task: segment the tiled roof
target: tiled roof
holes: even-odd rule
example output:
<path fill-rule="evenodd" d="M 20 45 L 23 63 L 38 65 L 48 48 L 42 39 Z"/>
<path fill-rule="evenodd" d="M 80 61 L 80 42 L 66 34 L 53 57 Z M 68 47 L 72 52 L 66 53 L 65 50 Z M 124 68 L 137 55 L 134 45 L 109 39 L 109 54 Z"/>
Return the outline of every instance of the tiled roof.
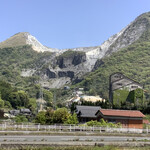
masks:
<path fill-rule="evenodd" d="M 95 118 L 98 116 L 95 115 L 98 110 L 100 110 L 100 107 L 98 106 L 83 106 L 77 105 L 76 108 L 76 113 L 79 114 L 80 112 L 80 117 L 90 117 Z"/>
<path fill-rule="evenodd" d="M 146 116 L 139 111 L 127 110 L 120 110 L 106 109 L 100 109 L 100 112 L 105 116 L 113 116 L 128 117 L 144 117 Z"/>

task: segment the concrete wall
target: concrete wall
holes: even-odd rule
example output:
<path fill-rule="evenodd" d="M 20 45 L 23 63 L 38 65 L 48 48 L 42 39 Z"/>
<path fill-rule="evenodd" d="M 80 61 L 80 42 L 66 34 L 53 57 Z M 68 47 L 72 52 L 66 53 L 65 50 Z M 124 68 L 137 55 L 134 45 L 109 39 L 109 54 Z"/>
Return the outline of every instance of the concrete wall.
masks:
<path fill-rule="evenodd" d="M 116 74 L 111 75 L 110 80 L 110 84 L 112 84 L 112 90 L 120 89 L 125 88 L 125 87 L 129 89 L 129 91 L 136 90 L 134 89 L 141 88 L 142 90 L 142 86 L 136 82 L 126 77 L 120 73 L 116 73 Z"/>
<path fill-rule="evenodd" d="M 143 120 L 134 120 L 122 119 L 118 119 L 120 120 L 116 120 L 116 122 L 120 122 L 121 123 L 123 128 L 130 128 L 143 129 Z"/>
<path fill-rule="evenodd" d="M 142 85 L 141 85 L 137 82 L 127 77 L 120 73 L 116 73 L 114 75 L 113 73 L 110 77 L 109 82 L 110 82 L 109 85 L 109 99 L 112 104 L 113 102 L 113 91 L 117 90 L 118 89 L 128 89 L 126 90 L 130 91 L 134 90 L 138 88 L 143 89 Z"/>
<path fill-rule="evenodd" d="M 142 118 L 138 120 L 134 118 L 132 119 L 128 119 L 124 118 L 120 119 L 122 118 L 119 119 L 115 117 L 110 116 L 112 117 L 106 117 L 108 118 L 103 117 L 99 114 L 98 115 L 97 119 L 99 122 L 101 118 L 102 118 L 106 121 L 116 123 L 121 123 L 122 127 L 125 128 L 132 128 L 139 129 L 143 129 L 143 119 Z M 113 121 L 110 121 L 111 120 Z"/>
<path fill-rule="evenodd" d="M 135 128 L 142 129 L 143 127 L 143 120 L 129 120 L 129 128 Z"/>

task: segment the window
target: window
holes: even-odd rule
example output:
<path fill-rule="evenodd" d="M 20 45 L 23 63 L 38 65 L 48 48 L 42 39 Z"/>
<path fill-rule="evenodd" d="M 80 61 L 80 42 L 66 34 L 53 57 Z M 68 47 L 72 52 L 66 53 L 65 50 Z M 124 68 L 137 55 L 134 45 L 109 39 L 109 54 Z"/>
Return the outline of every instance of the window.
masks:
<path fill-rule="evenodd" d="M 117 85 L 122 86 L 122 83 L 117 83 Z"/>
<path fill-rule="evenodd" d="M 116 123 L 116 120 L 114 119 L 108 119 L 108 122 Z"/>
<path fill-rule="evenodd" d="M 121 78 L 121 75 L 116 75 L 113 77 L 117 78 Z"/>
<path fill-rule="evenodd" d="M 131 88 L 138 88 L 138 86 L 131 86 Z"/>
<path fill-rule="evenodd" d="M 120 78 L 120 76 L 116 75 L 117 76 L 113 76 L 116 78 Z"/>

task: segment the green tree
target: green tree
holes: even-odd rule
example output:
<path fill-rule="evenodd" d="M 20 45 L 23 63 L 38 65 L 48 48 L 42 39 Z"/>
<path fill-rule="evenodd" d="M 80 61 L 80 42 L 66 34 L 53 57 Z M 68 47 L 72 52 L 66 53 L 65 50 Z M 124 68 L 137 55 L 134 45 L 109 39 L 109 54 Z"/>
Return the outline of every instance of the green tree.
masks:
<path fill-rule="evenodd" d="M 52 106 L 53 96 L 52 92 L 48 91 L 49 90 L 45 90 L 43 91 L 44 95 L 44 101 L 45 99 L 47 101 L 47 105 L 50 106 Z"/>
<path fill-rule="evenodd" d="M 0 95 L 0 108 L 3 108 L 4 106 L 4 102 L 1 97 L 1 92 Z"/>
<path fill-rule="evenodd" d="M 33 113 L 35 114 L 37 109 L 37 105 L 36 100 L 35 98 L 30 98 L 29 100 L 28 107 L 32 112 Z"/>
<path fill-rule="evenodd" d="M 0 108 L 3 108 L 4 106 L 4 102 L 0 97 Z"/>
<path fill-rule="evenodd" d="M 97 95 L 96 90 L 92 88 L 89 90 L 89 94 L 95 96 Z"/>
<path fill-rule="evenodd" d="M 8 100 L 8 96 L 13 90 L 10 84 L 4 81 L 0 81 L 0 88 L 1 98 L 4 100 Z"/>
<path fill-rule="evenodd" d="M 12 109 L 12 107 L 9 101 L 4 101 L 4 107 L 10 109 Z"/>
<path fill-rule="evenodd" d="M 9 94 L 8 98 L 10 103 L 11 103 L 12 107 L 16 109 L 19 105 L 19 108 L 21 106 L 21 102 L 19 97 L 18 92 L 13 92 Z"/>
<path fill-rule="evenodd" d="M 53 123 L 54 110 L 51 108 L 49 108 L 46 112 L 45 116 L 46 114 L 46 124 L 53 124 L 54 122 Z"/>
<path fill-rule="evenodd" d="M 70 113 L 67 119 L 64 123 L 67 124 L 78 124 L 79 123 L 78 120 L 76 113 L 75 112 L 72 116 Z"/>
<path fill-rule="evenodd" d="M 26 92 L 21 90 L 19 91 L 18 92 L 19 99 L 21 103 L 21 106 L 27 107 L 29 103 L 29 99 L 27 94 L 25 93 Z"/>
<path fill-rule="evenodd" d="M 24 122 L 28 122 L 28 119 L 25 117 L 27 116 L 19 115 L 15 117 L 14 120 L 15 122 L 19 123 Z"/>
<path fill-rule="evenodd" d="M 29 99 L 28 96 L 24 91 L 20 90 L 21 91 L 11 92 L 10 95 L 9 93 L 8 100 L 11 104 L 13 108 L 23 107 L 27 107 L 29 103 Z"/>
<path fill-rule="evenodd" d="M 46 112 L 42 111 L 38 113 L 35 119 L 35 122 L 38 123 L 42 124 L 46 124 Z"/>
<path fill-rule="evenodd" d="M 55 110 L 53 117 L 53 122 L 56 123 L 64 123 L 68 118 L 69 114 L 66 108 L 57 108 L 59 109 Z"/>

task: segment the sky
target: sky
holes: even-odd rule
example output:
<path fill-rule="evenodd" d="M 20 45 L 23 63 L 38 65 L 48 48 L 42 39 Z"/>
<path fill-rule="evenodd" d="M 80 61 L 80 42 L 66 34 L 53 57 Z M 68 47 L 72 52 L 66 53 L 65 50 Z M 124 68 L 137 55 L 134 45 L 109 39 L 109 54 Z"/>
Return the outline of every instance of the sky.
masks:
<path fill-rule="evenodd" d="M 141 14 L 150 11 L 150 0 L 0 0 L 0 42 L 4 41 L 11 36 L 19 32 L 28 32 L 32 35 L 36 37 L 42 44 L 52 48 L 56 48 L 60 49 L 82 47 L 97 46 L 102 44 L 105 41 L 111 36 L 115 34 L 125 27 Z"/>

